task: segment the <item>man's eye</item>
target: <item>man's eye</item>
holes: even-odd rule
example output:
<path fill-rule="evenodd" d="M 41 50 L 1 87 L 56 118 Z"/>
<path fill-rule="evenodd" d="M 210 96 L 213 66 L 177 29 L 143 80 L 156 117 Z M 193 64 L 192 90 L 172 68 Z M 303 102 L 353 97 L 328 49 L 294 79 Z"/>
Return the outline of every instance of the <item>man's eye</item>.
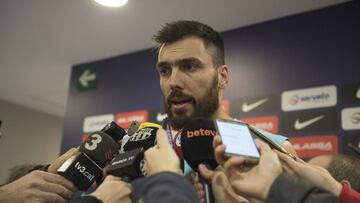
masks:
<path fill-rule="evenodd" d="M 187 71 L 195 71 L 196 70 L 198 66 L 196 64 L 190 63 L 184 63 L 182 68 Z"/>
<path fill-rule="evenodd" d="M 165 76 L 170 74 L 171 70 L 170 72 L 170 68 L 162 67 L 163 68 L 159 68 L 158 71 L 161 76 Z"/>

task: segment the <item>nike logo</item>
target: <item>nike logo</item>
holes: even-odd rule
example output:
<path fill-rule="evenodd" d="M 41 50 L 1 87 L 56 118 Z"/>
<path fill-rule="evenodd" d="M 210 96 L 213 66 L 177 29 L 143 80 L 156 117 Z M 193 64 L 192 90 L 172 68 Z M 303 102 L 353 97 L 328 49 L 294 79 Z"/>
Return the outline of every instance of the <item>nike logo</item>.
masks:
<path fill-rule="evenodd" d="M 248 112 L 259 106 L 264 103 L 268 100 L 268 98 L 264 98 L 264 99 L 254 102 L 251 104 L 247 104 L 245 101 L 242 106 L 242 111 L 244 112 Z"/>
<path fill-rule="evenodd" d="M 165 113 L 158 113 L 156 119 L 158 122 L 161 122 L 169 116 Z"/>
<path fill-rule="evenodd" d="M 360 99 L 360 87 L 359 87 L 356 93 L 356 98 Z"/>
<path fill-rule="evenodd" d="M 300 123 L 299 119 L 296 119 L 295 124 L 294 126 L 296 130 L 300 130 L 320 120 L 324 118 L 325 116 L 326 115 L 322 115 L 317 117 L 301 122 Z"/>

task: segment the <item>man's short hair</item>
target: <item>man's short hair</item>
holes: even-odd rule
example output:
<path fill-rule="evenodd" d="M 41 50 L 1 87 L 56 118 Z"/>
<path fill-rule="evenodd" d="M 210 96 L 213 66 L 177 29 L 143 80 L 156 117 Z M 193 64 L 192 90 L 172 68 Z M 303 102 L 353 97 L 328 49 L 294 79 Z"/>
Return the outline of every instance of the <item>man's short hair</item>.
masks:
<path fill-rule="evenodd" d="M 331 155 L 331 160 L 327 168 L 326 168 L 329 172 L 337 181 L 346 180 L 350 182 L 352 188 L 357 191 L 360 192 L 360 163 L 358 159 L 342 154 L 338 154 L 336 155 Z"/>
<path fill-rule="evenodd" d="M 199 22 L 193 21 L 181 20 L 167 23 L 155 34 L 153 38 L 156 43 L 158 43 L 159 47 L 164 44 L 170 44 L 181 40 L 187 37 L 191 37 L 191 36 L 200 38 L 203 42 L 205 47 L 210 50 L 213 59 L 213 63 L 215 67 L 225 64 L 224 55 L 224 43 L 219 33 L 213 29 L 209 26 Z"/>

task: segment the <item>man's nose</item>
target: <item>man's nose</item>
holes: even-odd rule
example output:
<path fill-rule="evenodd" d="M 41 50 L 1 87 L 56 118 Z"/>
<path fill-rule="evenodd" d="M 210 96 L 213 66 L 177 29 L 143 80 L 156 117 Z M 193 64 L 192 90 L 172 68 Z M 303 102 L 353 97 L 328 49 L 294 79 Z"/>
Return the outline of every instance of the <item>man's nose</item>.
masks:
<path fill-rule="evenodd" d="M 169 84 L 171 89 L 181 89 L 183 88 L 182 73 L 177 69 L 179 68 L 173 68 L 171 75 L 169 79 Z"/>

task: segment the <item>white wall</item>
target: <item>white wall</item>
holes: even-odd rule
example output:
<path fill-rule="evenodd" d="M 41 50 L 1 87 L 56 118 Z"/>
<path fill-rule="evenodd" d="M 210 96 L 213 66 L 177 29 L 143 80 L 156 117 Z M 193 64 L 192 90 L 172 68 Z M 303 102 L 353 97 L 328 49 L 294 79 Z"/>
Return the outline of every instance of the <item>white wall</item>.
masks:
<path fill-rule="evenodd" d="M 0 100 L 0 120 L 2 120 L 2 128 L 1 126 L 2 137 L 0 140 L 0 184 L 4 183 L 7 179 L 9 175 L 9 168 L 10 168 L 16 165 L 27 163 L 49 163 L 57 157 L 60 151 L 60 145 L 63 128 L 63 119 L 58 117 L 42 113 L 6 102 Z"/>

